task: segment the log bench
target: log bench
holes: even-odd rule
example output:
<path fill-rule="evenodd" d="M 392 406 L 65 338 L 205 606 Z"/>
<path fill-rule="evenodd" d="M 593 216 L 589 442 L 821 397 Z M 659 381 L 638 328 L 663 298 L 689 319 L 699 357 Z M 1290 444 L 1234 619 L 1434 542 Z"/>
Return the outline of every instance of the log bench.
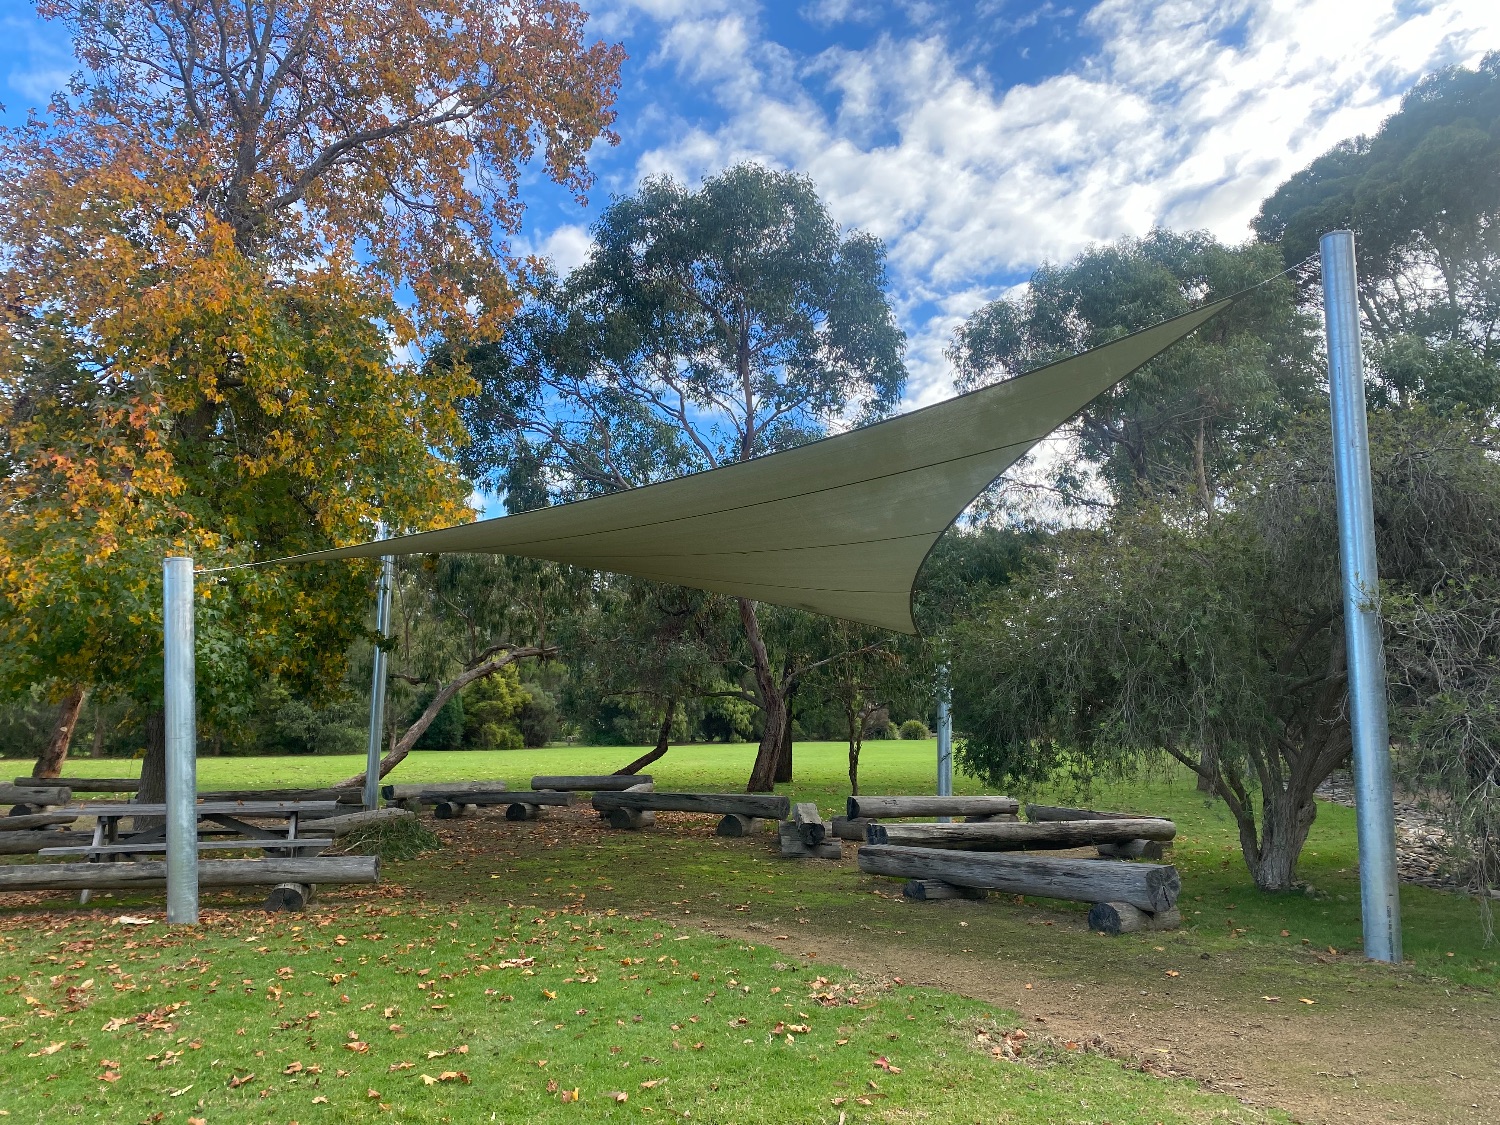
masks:
<path fill-rule="evenodd" d="M 866 827 L 866 840 L 870 843 L 952 850 L 990 851 L 1011 851 L 1027 849 L 1067 849 L 1103 845 L 1128 844 L 1134 841 L 1167 842 L 1175 836 L 1175 825 L 1169 820 L 1143 818 L 1037 822 L 1002 822 L 947 824 L 884 824 L 874 821 Z"/>
<path fill-rule="evenodd" d="M 198 840 L 196 844 L 197 851 L 230 850 L 263 850 L 269 853 L 305 852 L 317 855 L 330 845 L 327 839 L 303 839 L 271 841 L 243 839 Z M 36 853 L 42 856 L 83 855 L 88 856 L 165 855 L 169 847 L 164 843 L 87 844 L 43 847 Z"/>
<path fill-rule="evenodd" d="M 607 775 L 535 775 L 531 780 L 531 790 L 544 790 L 582 792 L 618 792 L 632 789 L 639 785 L 655 783 L 652 775 L 611 774 Z"/>
<path fill-rule="evenodd" d="M 546 807 L 571 807 L 576 799 L 574 791 L 549 791 L 519 792 L 511 795 L 511 800 L 506 809 L 505 816 L 508 821 L 527 821 L 539 819 Z"/>
<path fill-rule="evenodd" d="M 957 886 L 1092 903 L 1125 903 L 1154 915 L 1174 908 L 1181 889 L 1181 880 L 1174 866 L 1157 864 L 1106 862 L 1089 859 L 1071 859 L 1024 854 L 951 851 L 891 845 L 868 844 L 859 850 L 858 865 L 864 873 L 911 879 L 936 880 Z"/>
<path fill-rule="evenodd" d="M 1035 823 L 1062 821 L 1143 819 L 1137 814 L 1102 811 L 1083 808 L 1048 806 L 1028 803 L 1026 810 L 1028 821 Z M 1132 840 L 1098 844 L 1098 854 L 1111 858 L 1130 859 L 1143 858 L 1157 860 L 1162 858 L 1170 841 L 1151 838 L 1143 838 Z"/>
<path fill-rule="evenodd" d="M 112 793 L 122 793 L 137 792 L 140 786 L 139 778 L 94 778 L 60 777 L 49 778 L 19 777 L 14 780 L 14 786 L 22 788 L 51 787 L 67 787 L 73 792 Z"/>
<path fill-rule="evenodd" d="M 722 817 L 733 814 L 751 819 L 786 819 L 790 812 L 789 798 L 780 795 L 664 793 L 636 790 L 619 792 L 597 791 L 592 799 L 593 808 L 608 815 L 612 826 L 624 828 L 642 827 L 641 816 L 661 811 L 717 814 Z"/>
<path fill-rule="evenodd" d="M 846 816 L 850 819 L 895 819 L 934 816 L 963 816 L 971 818 L 991 818 L 998 817 L 1014 819 L 1019 807 L 1018 800 L 1007 796 L 951 796 L 920 795 L 916 796 L 850 796 L 847 800 Z"/>

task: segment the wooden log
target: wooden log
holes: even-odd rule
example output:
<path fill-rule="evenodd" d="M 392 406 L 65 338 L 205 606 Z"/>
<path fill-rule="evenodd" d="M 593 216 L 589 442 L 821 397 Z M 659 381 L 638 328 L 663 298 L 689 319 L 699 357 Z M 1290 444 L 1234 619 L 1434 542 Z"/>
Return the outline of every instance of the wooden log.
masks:
<path fill-rule="evenodd" d="M 311 898 L 314 890 L 312 885 L 287 881 L 273 887 L 264 904 L 264 909 L 269 912 L 301 912 Z"/>
<path fill-rule="evenodd" d="M 1089 929 L 1115 936 L 1125 933 L 1176 929 L 1181 923 L 1180 911 L 1175 907 L 1155 913 L 1144 911 L 1129 903 L 1123 902 L 1098 902 L 1091 907 L 1088 914 Z"/>
<path fill-rule="evenodd" d="M 1027 819 L 1032 822 L 1051 821 L 1101 820 L 1128 819 L 1146 819 L 1136 814 L 1100 811 L 1081 808 L 1049 806 L 1034 804 L 1027 804 L 1026 809 Z"/>
<path fill-rule="evenodd" d="M 294 839 L 267 839 L 239 837 L 231 839 L 198 840 L 195 848 L 200 851 L 264 850 L 269 852 L 282 851 L 297 852 L 301 854 L 318 854 L 330 845 L 326 838 L 313 837 Z M 100 844 L 96 845 L 90 842 L 81 845 L 51 846 L 41 849 L 38 855 L 97 855 L 101 856 L 165 854 L 169 848 L 165 842 Z"/>
<path fill-rule="evenodd" d="M 287 882 L 310 884 L 339 883 L 376 883 L 379 879 L 379 859 L 374 856 L 325 856 L 302 858 L 229 859 L 199 861 L 199 887 L 272 886 Z M 93 890 L 165 887 L 166 860 L 142 861 L 110 863 L 71 862 L 0 865 L 0 892 L 88 889 Z"/>
<path fill-rule="evenodd" d="M 459 819 L 467 815 L 476 806 L 455 800 L 439 800 L 434 803 L 434 818 L 441 820 Z"/>
<path fill-rule="evenodd" d="M 977 901 L 987 898 L 989 892 L 983 889 L 958 886 L 937 880 L 925 879 L 910 879 L 902 889 L 905 897 L 918 901 L 932 901 L 958 898 Z"/>
<path fill-rule="evenodd" d="M 868 844 L 858 851 L 859 868 L 866 873 L 906 878 L 935 879 L 959 885 L 1019 894 L 1086 902 L 1126 902 L 1153 913 L 1172 909 L 1181 890 L 1181 881 L 1176 868 L 1168 865 L 1112 863 L 1030 855 L 986 853 Z"/>
<path fill-rule="evenodd" d="M 602 811 L 622 808 L 643 810 L 723 814 L 735 813 L 752 817 L 786 820 L 790 811 L 790 800 L 783 795 L 628 792 L 599 792 L 592 799 L 593 807 Z"/>
<path fill-rule="evenodd" d="M 388 801 L 416 798 L 420 799 L 424 793 L 430 792 L 445 795 L 458 795 L 476 793 L 507 793 L 507 784 L 502 780 L 489 780 L 487 781 L 453 782 L 429 782 L 410 784 L 387 784 L 381 786 L 381 797 Z"/>
<path fill-rule="evenodd" d="M 505 820 L 510 821 L 531 821 L 539 819 L 544 807 L 530 803 L 510 803 L 505 810 Z"/>
<path fill-rule="evenodd" d="M 600 809 L 596 804 L 595 809 L 600 819 L 617 827 L 641 827 L 655 824 L 654 813 L 649 820 L 641 820 L 637 823 L 629 823 L 631 817 L 613 818 L 612 813 L 617 810 L 607 809 Z M 649 793 L 655 791 L 654 781 L 645 781 L 628 788 L 623 792 L 636 792 Z M 622 822 L 616 825 L 614 819 L 618 819 Z"/>
<path fill-rule="evenodd" d="M 831 821 L 832 834 L 842 840 L 864 842 L 866 838 L 866 828 L 870 824 L 875 822 L 869 818 L 852 819 L 846 816 L 834 816 Z"/>
<path fill-rule="evenodd" d="M 45 814 L 23 814 L 0 817 L 0 832 L 10 832 L 73 823 L 79 818 L 77 813 L 47 813 Z"/>
<path fill-rule="evenodd" d="M 1095 820 L 1028 823 L 1002 822 L 938 824 L 872 823 L 868 826 L 866 838 L 869 843 L 934 848 L 979 851 L 1010 851 L 1026 849 L 1064 849 L 1148 839 L 1171 839 L 1175 834 L 1175 825 L 1166 820 Z"/>
<path fill-rule="evenodd" d="M 1153 840 L 1136 839 L 1120 843 L 1108 843 L 1098 845 L 1098 853 L 1102 858 L 1117 859 L 1147 859 L 1155 861 L 1163 859 L 1168 842 Z"/>
<path fill-rule="evenodd" d="M 780 851 L 782 858 L 812 858 L 837 860 L 842 858 L 842 844 L 836 839 L 825 839 L 812 846 L 805 843 L 795 823 L 788 821 L 779 825 Z"/>
<path fill-rule="evenodd" d="M 47 806 L 66 805 L 72 798 L 72 792 L 68 787 L 55 785 L 41 786 L 30 785 L 22 786 L 0 783 L 0 804 L 39 806 Z"/>
<path fill-rule="evenodd" d="M 792 810 L 792 822 L 804 844 L 811 848 L 821 844 L 827 835 L 831 835 L 831 826 L 825 825 L 815 802 L 798 802 Z"/>
<path fill-rule="evenodd" d="M 425 804 L 458 803 L 474 806 L 508 805 L 516 799 L 514 795 L 503 791 L 495 792 L 452 792 L 440 789 L 422 791 L 416 800 L 419 805 Z"/>
<path fill-rule="evenodd" d="M 68 777 L 46 778 L 17 777 L 14 782 L 15 786 L 24 788 L 65 786 L 75 792 L 135 792 L 139 790 L 140 783 L 139 779 L 123 778 L 84 778 Z"/>
<path fill-rule="evenodd" d="M 92 840 L 92 833 L 36 830 L 0 833 L 0 855 L 34 854 L 46 847 L 88 845 Z"/>
<path fill-rule="evenodd" d="M 576 794 L 571 791 L 519 791 L 509 795 L 510 802 L 529 804 L 535 806 L 571 806 L 576 803 Z"/>
<path fill-rule="evenodd" d="M 963 818 L 965 823 L 1016 822 L 1020 818 L 1014 813 L 998 813 L 996 814 L 988 814 L 970 815 Z"/>
<path fill-rule="evenodd" d="M 343 805 L 363 805 L 363 790 L 356 787 L 318 788 L 239 789 L 201 792 L 197 794 L 198 801 L 211 802 L 326 802 L 330 801 Z"/>
<path fill-rule="evenodd" d="M 359 829 L 385 824 L 416 820 L 415 813 L 390 806 L 372 810 L 365 810 L 309 821 L 302 826 L 306 834 L 315 836 L 326 833 L 335 837 L 343 836 Z"/>
<path fill-rule="evenodd" d="M 655 813 L 651 811 L 619 807 L 606 810 L 601 813 L 612 827 L 618 829 L 637 829 L 654 825 L 655 821 Z"/>
<path fill-rule="evenodd" d="M 749 817 L 739 814 L 730 813 L 724 816 L 716 827 L 715 835 L 720 837 L 741 838 L 754 835 L 763 830 L 766 821 L 761 818 Z"/>
<path fill-rule="evenodd" d="M 847 801 L 847 816 L 852 819 L 864 817 L 882 819 L 927 816 L 952 816 L 1015 813 L 1019 808 L 1019 801 L 1007 796 L 924 796 L 850 796 Z"/>
<path fill-rule="evenodd" d="M 639 785 L 653 783 L 653 776 L 644 774 L 628 775 L 613 774 L 609 775 L 535 775 L 531 780 L 531 789 L 536 790 L 548 790 L 594 792 L 617 792 L 630 790 Z"/>

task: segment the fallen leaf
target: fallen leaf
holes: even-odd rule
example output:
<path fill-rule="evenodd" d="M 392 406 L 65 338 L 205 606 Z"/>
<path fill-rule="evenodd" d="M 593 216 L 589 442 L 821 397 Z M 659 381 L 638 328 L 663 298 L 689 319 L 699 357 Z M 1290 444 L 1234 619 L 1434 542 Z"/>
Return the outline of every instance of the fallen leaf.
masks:
<path fill-rule="evenodd" d="M 1262 996 L 1262 1000 L 1268 1002 L 1280 1002 L 1280 996 L 1272 996 L 1266 995 Z"/>
<path fill-rule="evenodd" d="M 299 1061 L 293 1061 L 281 1071 L 285 1075 L 295 1075 L 301 1073 L 304 1069 L 303 1064 Z"/>
<path fill-rule="evenodd" d="M 577 1087 L 572 1090 L 562 1090 L 559 1096 L 561 1102 L 578 1102 L 580 1097 L 580 1092 Z"/>
<path fill-rule="evenodd" d="M 1165 973 L 1166 976 L 1174 978 L 1180 976 L 1180 972 L 1176 970 L 1166 970 Z"/>
<path fill-rule="evenodd" d="M 189 1084 L 188 1086 L 175 1090 L 168 1091 L 168 1096 L 174 1098 L 179 1097 L 191 1090 L 193 1088 L 193 1084 Z"/>
<path fill-rule="evenodd" d="M 627 1092 L 623 1091 L 608 1091 L 604 1096 L 612 1099 L 617 1103 L 623 1103 L 627 1101 L 629 1096 Z"/>
<path fill-rule="evenodd" d="M 253 1080 L 255 1076 L 254 1072 L 250 1072 L 241 1077 L 231 1077 L 228 1084 L 229 1088 L 233 1089 L 238 1088 L 248 1083 Z"/>
<path fill-rule="evenodd" d="M 1299 1002 L 1308 1005 L 1312 1005 L 1316 1003 L 1316 1001 L 1312 999 L 1306 998 L 1299 998 Z"/>
<path fill-rule="evenodd" d="M 36 1052 L 28 1054 L 28 1057 L 50 1056 L 61 1050 L 67 1044 L 64 1042 L 54 1042 Z"/>
<path fill-rule="evenodd" d="M 114 923 L 118 925 L 135 926 L 141 926 L 153 924 L 154 920 L 149 918 L 132 915 L 122 915 L 114 918 Z"/>
<path fill-rule="evenodd" d="M 370 1099 L 380 1099 L 380 1093 L 372 1088 L 367 1088 L 366 1096 Z"/>
<path fill-rule="evenodd" d="M 328 1104 L 328 1097 L 320 1095 L 314 1097 L 312 1100 L 312 1104 Z"/>

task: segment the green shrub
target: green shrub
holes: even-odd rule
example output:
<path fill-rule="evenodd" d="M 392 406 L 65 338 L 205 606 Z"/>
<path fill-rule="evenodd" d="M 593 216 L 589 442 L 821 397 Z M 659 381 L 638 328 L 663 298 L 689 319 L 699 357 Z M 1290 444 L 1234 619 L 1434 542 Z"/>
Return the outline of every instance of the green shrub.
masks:
<path fill-rule="evenodd" d="M 920 719 L 909 719 L 901 724 L 899 730 L 899 738 L 907 740 L 921 740 L 931 737 L 931 733 L 925 724 Z"/>

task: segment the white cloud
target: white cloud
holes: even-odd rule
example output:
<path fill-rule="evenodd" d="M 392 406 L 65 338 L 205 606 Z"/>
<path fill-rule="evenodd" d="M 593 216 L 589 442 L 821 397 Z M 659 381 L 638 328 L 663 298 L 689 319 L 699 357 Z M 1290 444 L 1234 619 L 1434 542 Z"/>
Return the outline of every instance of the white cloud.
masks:
<path fill-rule="evenodd" d="M 1287 176 L 1343 137 L 1375 129 L 1415 78 L 1443 65 L 1475 62 L 1485 49 L 1500 46 L 1500 5 L 1490 0 L 1445 0 L 1417 6 L 1394 0 L 1221 0 L 1216 5 L 1193 0 L 1102 0 L 1083 20 L 1102 47 L 1065 73 L 1009 87 L 966 65 L 941 35 L 883 36 L 865 50 L 831 49 L 812 59 L 798 59 L 764 37 L 757 22 L 741 10 L 686 9 L 668 21 L 656 59 L 718 101 L 726 117 L 712 130 L 684 122 L 671 141 L 640 156 L 636 174 L 669 172 L 689 182 L 747 157 L 810 173 L 840 222 L 874 232 L 888 243 L 895 300 L 911 336 L 911 401 L 930 402 L 951 389 L 941 351 L 954 324 L 1016 274 L 1075 254 L 1090 243 L 1143 233 L 1156 224 L 1209 229 L 1223 239 L 1242 240 L 1260 200 Z M 826 1 L 803 10 L 830 18 L 855 6 Z"/>
<path fill-rule="evenodd" d="M 584 262 L 588 257 L 593 245 L 592 239 L 586 227 L 575 224 L 566 224 L 552 229 L 536 243 L 527 245 L 521 252 L 531 254 L 550 260 L 555 270 L 560 276 L 566 274 Z"/>
<path fill-rule="evenodd" d="M 24 64 L 11 69 L 6 77 L 6 84 L 32 106 L 45 106 L 56 92 L 64 88 L 78 66 L 72 54 L 66 36 L 58 34 L 54 26 L 42 24 L 38 20 L 7 17 L 0 20 L 0 31 L 11 43 L 10 52 L 24 56 Z"/>

